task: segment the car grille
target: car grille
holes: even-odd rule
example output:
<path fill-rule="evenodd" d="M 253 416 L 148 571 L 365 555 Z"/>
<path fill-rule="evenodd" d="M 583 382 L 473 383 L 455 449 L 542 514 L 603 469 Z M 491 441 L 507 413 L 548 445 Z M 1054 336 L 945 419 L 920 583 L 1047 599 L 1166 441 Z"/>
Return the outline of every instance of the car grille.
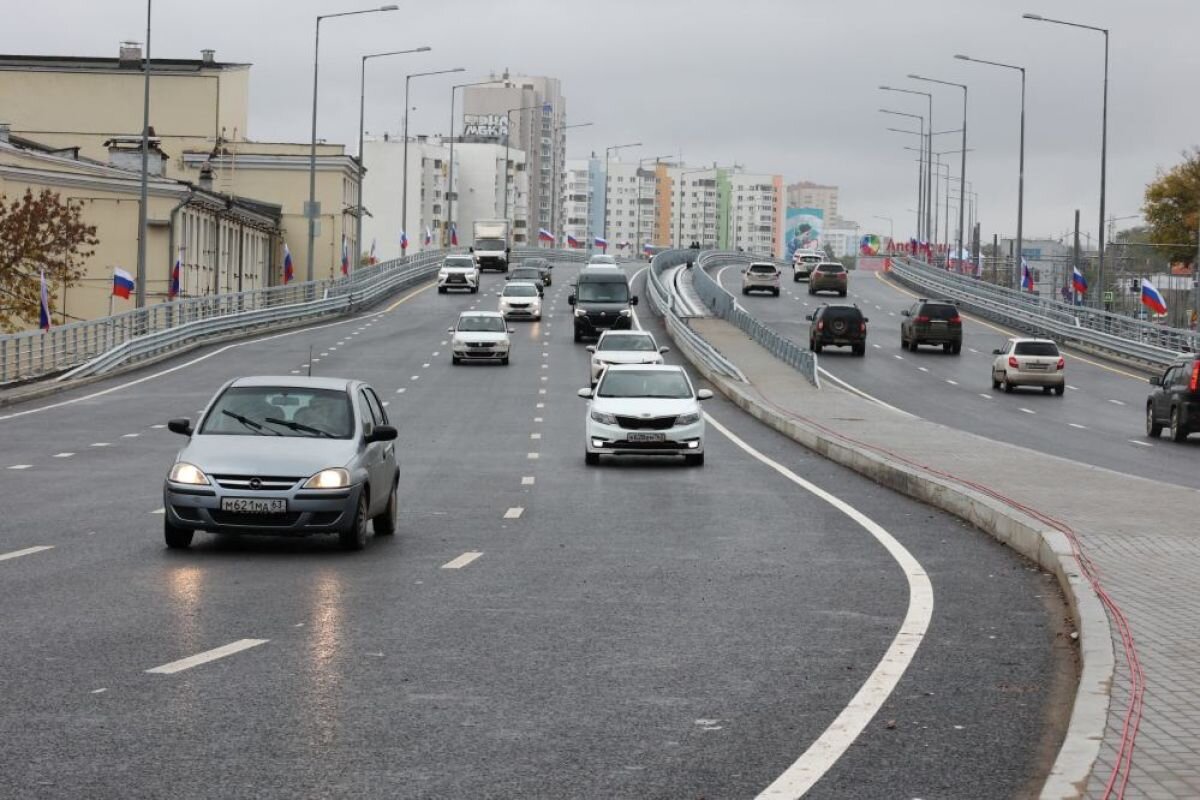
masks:
<path fill-rule="evenodd" d="M 265 528 L 285 528 L 294 526 L 300 517 L 300 512 L 289 512 L 281 514 L 250 514 L 224 511 L 212 509 L 209 513 L 215 523 L 222 525 Z"/>
<path fill-rule="evenodd" d="M 510 303 L 509 307 L 513 309 L 525 309 L 529 307 L 530 303 Z"/>
<path fill-rule="evenodd" d="M 491 348 L 494 344 L 490 342 L 467 342 L 465 346 L 472 348 Z"/>
<path fill-rule="evenodd" d="M 233 475 L 214 475 L 213 478 L 220 487 L 242 491 L 285 491 L 292 488 L 303 479 L 298 477 Z"/>
<path fill-rule="evenodd" d="M 624 416 L 616 416 L 619 427 L 623 429 L 632 430 L 667 430 L 674 427 L 676 416 L 643 418 Z"/>

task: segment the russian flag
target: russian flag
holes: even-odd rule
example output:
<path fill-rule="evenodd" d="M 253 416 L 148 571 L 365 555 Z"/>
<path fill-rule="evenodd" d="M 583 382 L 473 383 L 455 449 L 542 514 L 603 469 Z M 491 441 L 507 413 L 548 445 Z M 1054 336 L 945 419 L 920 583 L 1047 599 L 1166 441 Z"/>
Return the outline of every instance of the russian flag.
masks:
<path fill-rule="evenodd" d="M 129 273 L 119 268 L 114 268 L 113 278 L 112 295 L 118 297 L 125 299 L 129 299 L 135 287 L 133 276 Z"/>
<path fill-rule="evenodd" d="M 400 244 L 402 249 L 402 253 L 407 249 L 409 242 L 406 231 L 402 231 L 400 237 Z"/>
<path fill-rule="evenodd" d="M 48 288 L 46 283 L 44 270 L 42 269 L 40 279 L 39 320 L 39 328 L 44 331 L 48 332 L 51 326 L 51 314 L 50 310 Z"/>
<path fill-rule="evenodd" d="M 458 247 L 458 241 L 456 225 L 452 223 L 450 229 L 450 242 L 451 246 Z"/>
<path fill-rule="evenodd" d="M 567 241 L 568 247 L 573 248 L 577 248 L 581 246 L 581 242 L 572 235 L 568 233 L 567 236 Z"/>
<path fill-rule="evenodd" d="M 1088 289 L 1088 284 L 1085 276 L 1077 267 L 1073 267 L 1072 283 L 1076 292 L 1080 294 L 1085 294 Z"/>
<path fill-rule="evenodd" d="M 652 245 L 648 241 L 643 243 L 642 249 L 643 253 L 648 253 L 652 252 Z"/>
<path fill-rule="evenodd" d="M 424 241 L 424 246 L 429 246 L 432 242 L 432 233 L 431 229 L 428 225 L 425 230 Z"/>
<path fill-rule="evenodd" d="M 283 275 L 283 281 L 285 285 L 294 279 L 294 267 L 292 257 L 289 249 L 285 241 L 284 246 Z"/>
<path fill-rule="evenodd" d="M 554 243 L 555 239 L 552 233 L 544 228 L 540 228 L 538 232 L 538 237 L 539 241 Z"/>
<path fill-rule="evenodd" d="M 1144 278 L 1141 281 L 1141 302 L 1157 314 L 1164 315 L 1167 313 L 1167 305 L 1162 295 L 1152 284 L 1148 279 Z"/>
<path fill-rule="evenodd" d="M 348 241 L 344 234 L 342 237 L 342 247 L 341 270 L 343 276 L 347 276 L 349 274 L 350 264 L 350 259 L 348 249 Z"/>
<path fill-rule="evenodd" d="M 179 296 L 180 292 L 181 252 L 173 266 L 169 284 L 169 299 L 173 300 Z"/>
<path fill-rule="evenodd" d="M 597 235 L 593 240 L 594 246 L 599 247 L 605 250 L 607 249 L 608 243 L 606 239 Z"/>
<path fill-rule="evenodd" d="M 1021 289 L 1032 293 L 1035 289 L 1035 284 L 1033 274 L 1026 260 L 1022 257 L 1022 266 Z"/>
<path fill-rule="evenodd" d="M 372 240 L 371 247 L 369 252 L 368 263 L 370 265 L 374 265 L 377 263 L 376 250 L 376 240 L 374 237 Z"/>

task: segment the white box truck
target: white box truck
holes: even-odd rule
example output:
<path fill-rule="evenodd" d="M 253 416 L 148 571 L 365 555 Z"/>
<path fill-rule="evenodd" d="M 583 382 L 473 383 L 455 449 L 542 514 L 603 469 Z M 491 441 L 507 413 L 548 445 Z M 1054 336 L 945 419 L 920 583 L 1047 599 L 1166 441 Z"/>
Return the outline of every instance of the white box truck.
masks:
<path fill-rule="evenodd" d="M 511 254 L 509 225 L 508 220 L 480 220 L 475 222 L 473 228 L 473 243 L 471 249 L 481 270 L 494 269 L 503 272 L 508 272 L 510 252 Z"/>

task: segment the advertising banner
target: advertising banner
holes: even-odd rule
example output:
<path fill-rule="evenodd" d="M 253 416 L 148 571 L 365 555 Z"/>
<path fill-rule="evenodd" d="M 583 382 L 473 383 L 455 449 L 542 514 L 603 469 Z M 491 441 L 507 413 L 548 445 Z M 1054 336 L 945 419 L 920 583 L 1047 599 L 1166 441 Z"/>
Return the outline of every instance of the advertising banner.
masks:
<path fill-rule="evenodd" d="M 821 245 L 821 235 L 823 227 L 823 210 L 812 208 L 787 208 L 784 234 L 785 248 L 785 259 L 790 262 L 796 250 L 807 249 L 819 249 Z"/>
<path fill-rule="evenodd" d="M 503 142 L 509 135 L 507 114 L 489 114 L 485 115 L 463 114 L 463 137 L 478 140 Z"/>

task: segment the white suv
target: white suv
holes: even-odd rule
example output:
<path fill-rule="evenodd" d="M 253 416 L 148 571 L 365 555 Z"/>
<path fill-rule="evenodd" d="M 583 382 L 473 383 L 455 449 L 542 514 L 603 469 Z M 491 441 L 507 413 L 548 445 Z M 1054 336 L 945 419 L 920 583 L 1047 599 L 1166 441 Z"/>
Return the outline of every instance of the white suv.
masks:
<path fill-rule="evenodd" d="M 767 291 L 778 297 L 780 293 L 780 271 L 776 265 L 770 262 L 753 262 L 743 271 L 742 284 L 742 294 L 746 295 L 753 291 Z"/>
<path fill-rule="evenodd" d="M 799 282 L 802 280 L 808 280 L 812 271 L 816 266 L 824 261 L 824 254 L 815 251 L 803 250 L 797 250 L 793 255 L 792 263 L 793 265 L 793 282 Z"/>
<path fill-rule="evenodd" d="M 473 255 L 469 254 L 447 256 L 443 261 L 437 277 L 438 292 L 444 294 L 451 288 L 467 289 L 472 293 L 478 292 L 480 278 L 480 271 Z"/>
<path fill-rule="evenodd" d="M 1006 392 L 1012 392 L 1016 386 L 1038 386 L 1047 394 L 1054 392 L 1061 397 L 1065 391 L 1065 361 L 1053 339 L 1013 338 L 1007 340 L 1004 347 L 992 351 L 995 357 L 992 367 L 992 388 L 997 389 L 1003 387 Z"/>

